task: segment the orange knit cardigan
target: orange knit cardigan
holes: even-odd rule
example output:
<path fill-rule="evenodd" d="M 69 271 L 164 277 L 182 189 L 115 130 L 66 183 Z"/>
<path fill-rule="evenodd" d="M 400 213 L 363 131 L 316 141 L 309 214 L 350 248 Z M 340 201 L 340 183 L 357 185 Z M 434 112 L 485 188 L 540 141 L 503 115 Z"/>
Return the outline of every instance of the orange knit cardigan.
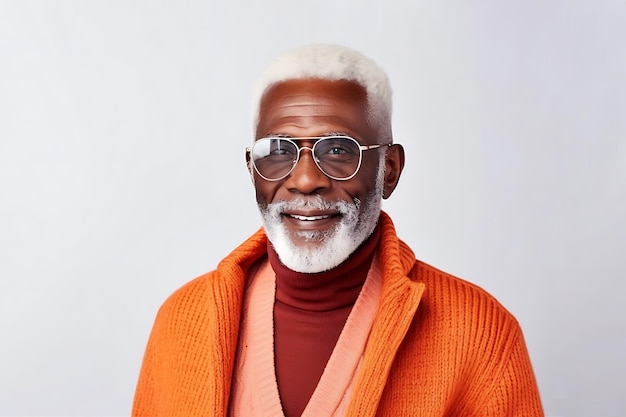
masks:
<path fill-rule="evenodd" d="M 409 247 L 398 238 L 390 218 L 382 212 L 379 252 L 383 279 L 380 307 L 373 325 L 347 415 L 351 417 L 450 416 L 500 417 L 505 416 L 543 416 L 539 394 L 521 330 L 516 319 L 491 296 L 477 286 L 449 275 L 417 260 Z M 245 282 L 249 267 L 266 254 L 266 235 L 260 230 L 220 262 L 217 269 L 190 282 L 171 295 L 159 311 L 148 342 L 133 404 L 132 415 L 146 417 L 211 417 L 227 415 Z"/>

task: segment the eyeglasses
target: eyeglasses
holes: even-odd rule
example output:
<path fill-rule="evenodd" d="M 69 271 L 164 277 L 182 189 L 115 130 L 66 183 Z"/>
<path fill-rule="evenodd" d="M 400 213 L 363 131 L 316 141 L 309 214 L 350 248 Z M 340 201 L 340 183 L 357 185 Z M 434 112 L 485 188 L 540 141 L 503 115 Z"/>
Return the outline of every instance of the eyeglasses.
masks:
<path fill-rule="evenodd" d="M 316 165 L 328 177 L 335 180 L 348 180 L 355 176 L 359 170 L 362 162 L 362 152 L 384 146 L 391 146 L 391 144 L 360 145 L 356 139 L 348 136 L 327 136 L 325 137 L 301 137 L 297 138 L 275 137 L 269 137 L 258 139 L 251 148 L 246 148 L 256 172 L 264 179 L 268 181 L 278 181 L 288 176 L 295 168 L 300 158 L 300 154 L 303 149 L 307 149 L 311 152 Z M 315 141 L 312 147 L 304 146 L 299 146 L 295 143 L 302 140 Z"/>

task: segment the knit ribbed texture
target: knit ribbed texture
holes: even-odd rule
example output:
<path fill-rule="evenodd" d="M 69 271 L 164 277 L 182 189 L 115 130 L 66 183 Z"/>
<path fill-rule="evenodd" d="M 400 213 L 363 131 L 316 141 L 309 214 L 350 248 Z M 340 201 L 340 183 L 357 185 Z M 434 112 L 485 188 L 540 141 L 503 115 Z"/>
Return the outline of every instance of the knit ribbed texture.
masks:
<path fill-rule="evenodd" d="M 397 238 L 391 219 L 384 212 L 380 218 L 381 236 L 379 251 L 383 281 L 380 308 L 373 325 L 347 415 L 353 417 L 376 416 L 464 416 L 487 417 L 516 416 L 543 416 L 539 395 L 521 331 L 517 322 L 494 298 L 478 287 L 417 261 L 409 248 Z M 266 255 L 266 237 L 260 230 L 221 262 L 217 270 L 196 279 L 175 292 L 160 309 L 148 343 L 133 405 L 133 415 L 147 417 L 178 416 L 225 416 L 227 412 L 246 274 L 251 265 Z"/>

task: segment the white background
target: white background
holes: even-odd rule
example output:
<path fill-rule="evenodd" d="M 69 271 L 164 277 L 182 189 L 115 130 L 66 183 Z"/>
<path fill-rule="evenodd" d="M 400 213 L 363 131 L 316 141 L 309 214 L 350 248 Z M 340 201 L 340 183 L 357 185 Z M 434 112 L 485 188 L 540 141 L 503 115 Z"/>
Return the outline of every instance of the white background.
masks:
<path fill-rule="evenodd" d="M 42 415 L 99 416 L 128 414 L 146 340 L 159 305 L 178 286 L 209 269 L 261 224 L 244 163 L 244 147 L 251 141 L 250 96 L 255 77 L 275 54 L 302 43 L 329 42 L 350 45 L 372 57 L 388 70 L 395 91 L 394 140 L 405 145 L 408 163 L 397 191 L 384 206 L 420 259 L 485 287 L 513 312 L 522 324 L 548 416 L 626 416 L 626 316 L 625 297 L 626 193 L 626 3 L 622 0 L 571 1 L 425 0 L 296 2 L 287 0 L 177 1 L 0 1 L 0 415 Z"/>

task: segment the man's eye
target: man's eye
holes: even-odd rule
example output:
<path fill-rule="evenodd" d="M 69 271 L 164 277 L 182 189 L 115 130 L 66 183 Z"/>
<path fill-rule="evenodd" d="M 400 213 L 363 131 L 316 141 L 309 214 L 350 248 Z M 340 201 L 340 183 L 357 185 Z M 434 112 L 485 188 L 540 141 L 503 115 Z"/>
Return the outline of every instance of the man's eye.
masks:
<path fill-rule="evenodd" d="M 269 156 L 294 156 L 296 152 L 292 147 L 275 147 L 269 150 Z"/>
<path fill-rule="evenodd" d="M 334 146 L 329 149 L 327 153 L 335 155 L 342 154 L 344 154 L 348 152 L 345 148 L 337 146 Z"/>

